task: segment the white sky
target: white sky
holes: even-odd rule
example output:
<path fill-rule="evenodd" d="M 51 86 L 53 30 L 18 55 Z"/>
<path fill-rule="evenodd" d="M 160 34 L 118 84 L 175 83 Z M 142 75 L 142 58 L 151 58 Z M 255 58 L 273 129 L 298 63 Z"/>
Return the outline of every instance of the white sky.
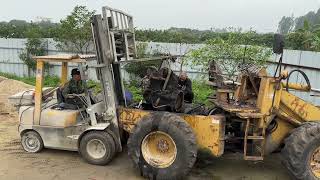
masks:
<path fill-rule="evenodd" d="M 198 29 L 204 29 L 230 27 L 240 27 L 244 29 L 248 29 L 252 28 L 260 32 L 269 32 L 276 31 L 278 23 L 282 16 L 289 16 L 293 14 L 297 16 L 303 15 L 311 10 L 315 11 L 320 8 L 320 0 L 0 0 L 1 4 L 0 9 L 0 21 L 8 21 L 12 19 L 35 20 L 37 16 L 52 18 L 53 21 L 57 22 L 62 18 L 69 14 L 76 5 L 86 5 L 91 10 L 97 10 L 100 14 L 102 6 L 107 5 L 125 11 L 134 16 L 134 22 L 136 27 L 141 28 L 154 28 L 161 29 L 173 27 L 182 27 Z"/>

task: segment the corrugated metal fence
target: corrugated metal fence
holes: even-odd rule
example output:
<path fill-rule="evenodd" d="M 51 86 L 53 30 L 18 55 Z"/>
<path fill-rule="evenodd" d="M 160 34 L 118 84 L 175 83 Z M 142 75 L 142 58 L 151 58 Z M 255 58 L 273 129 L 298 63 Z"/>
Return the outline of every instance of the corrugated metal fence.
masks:
<path fill-rule="evenodd" d="M 316 89 L 320 89 L 320 53 L 307 51 L 285 50 L 283 60 L 286 70 L 301 69 L 306 73 L 310 80 L 312 87 Z M 28 71 L 27 66 L 20 60 L 19 55 L 25 47 L 26 39 L 6 39 L 0 38 L 0 72 L 3 72 L 15 74 L 19 76 L 28 76 Z M 188 51 L 192 49 L 196 49 L 202 46 L 201 44 L 185 44 L 163 43 L 158 43 L 150 42 L 148 45 L 147 50 L 151 52 L 154 51 L 168 53 L 172 55 L 184 55 Z M 183 70 L 188 72 L 189 76 L 193 79 L 201 79 L 206 80 L 205 74 L 199 71 L 199 67 L 187 66 L 183 66 Z M 73 52 L 64 52 L 57 49 L 56 44 L 52 39 L 46 39 L 47 54 L 71 53 Z M 317 93 L 315 92 L 307 93 L 299 92 L 295 92 L 297 95 L 310 102 L 320 105 L 320 98 L 309 95 Z M 273 74 L 279 57 L 273 56 L 269 59 L 268 68 L 269 73 Z M 60 75 L 60 69 L 58 64 L 54 64 L 49 70 L 49 75 Z M 289 80 L 292 82 L 304 82 L 301 78 L 302 76 L 295 75 Z M 171 65 L 174 71 L 180 71 L 180 63 L 178 62 Z M 96 79 L 95 72 L 91 71 L 89 75 L 91 79 Z M 123 71 L 125 79 L 128 79 L 129 74 Z"/>

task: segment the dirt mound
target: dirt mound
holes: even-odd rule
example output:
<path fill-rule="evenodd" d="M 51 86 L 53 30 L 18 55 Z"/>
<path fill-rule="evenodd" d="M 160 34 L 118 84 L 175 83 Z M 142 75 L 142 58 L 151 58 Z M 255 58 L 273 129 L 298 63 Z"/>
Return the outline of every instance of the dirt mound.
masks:
<path fill-rule="evenodd" d="M 28 90 L 29 89 L 33 89 L 34 87 L 32 86 L 19 81 L 14 80 L 5 78 L 0 76 L 0 113 L 10 113 L 15 111 L 15 108 L 8 103 L 8 98 L 13 95 L 22 91 Z"/>

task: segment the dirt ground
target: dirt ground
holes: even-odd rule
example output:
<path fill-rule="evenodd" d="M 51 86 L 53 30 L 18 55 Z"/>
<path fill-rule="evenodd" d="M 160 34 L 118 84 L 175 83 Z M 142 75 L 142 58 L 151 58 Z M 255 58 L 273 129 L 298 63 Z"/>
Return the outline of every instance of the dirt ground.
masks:
<path fill-rule="evenodd" d="M 8 104 L 7 98 L 11 95 L 31 87 L 20 82 L 4 79 L 0 77 L 0 179 L 13 180 L 41 180 L 45 179 L 52 180 L 61 180 L 65 179 L 72 180 L 101 180 L 105 179 L 120 180 L 125 179 L 129 180 L 142 179 L 138 171 L 133 167 L 131 162 L 128 158 L 126 151 L 118 154 L 110 164 L 106 166 L 96 166 L 85 163 L 76 152 L 72 152 L 46 149 L 40 153 L 36 154 L 31 154 L 24 152 L 20 144 L 20 140 L 17 129 L 18 117 L 13 107 Z M 213 158 L 201 157 L 199 161 L 195 165 L 190 174 L 188 179 L 233 180 L 283 180 L 290 179 L 288 173 L 281 164 L 279 154 L 275 154 L 266 158 L 266 161 L 257 163 L 253 162 L 243 161 L 240 154 L 227 154 L 220 158 Z"/>

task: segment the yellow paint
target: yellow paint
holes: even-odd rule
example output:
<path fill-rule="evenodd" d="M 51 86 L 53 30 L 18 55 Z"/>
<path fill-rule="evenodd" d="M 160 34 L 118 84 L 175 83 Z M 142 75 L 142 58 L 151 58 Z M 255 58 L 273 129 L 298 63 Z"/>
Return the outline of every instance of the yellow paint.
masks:
<path fill-rule="evenodd" d="M 78 117 L 79 112 L 76 112 L 72 114 L 66 117 L 65 116 L 65 121 L 64 126 L 67 127 L 75 125 L 77 120 L 77 115 Z"/>
<path fill-rule="evenodd" d="M 310 91 L 310 87 L 307 85 L 300 84 L 296 83 L 288 83 L 288 88 L 291 89 L 303 91 Z M 283 82 L 282 81 L 282 86 L 285 87 L 287 86 L 287 84 Z"/>
<path fill-rule="evenodd" d="M 60 82 L 62 87 L 67 81 L 67 79 L 68 73 L 67 75 L 68 71 L 68 63 L 66 62 L 62 62 L 61 77 Z"/>
<path fill-rule="evenodd" d="M 194 115 L 176 114 L 180 116 L 189 124 L 196 136 L 197 140 L 198 147 L 201 149 L 206 149 L 210 151 L 214 156 L 221 156 L 224 151 L 224 144 L 225 124 L 225 120 L 223 116 L 206 116 Z M 131 133 L 136 123 L 142 119 L 145 116 L 151 113 L 150 111 L 147 111 L 136 109 L 119 108 L 119 125 L 126 131 Z"/>
<path fill-rule="evenodd" d="M 273 143 L 279 144 L 280 145 L 283 141 L 284 139 L 291 130 L 294 129 L 294 126 L 287 122 L 281 119 L 277 119 L 277 124 L 278 122 L 277 128 L 272 132 L 271 136 Z"/>
<path fill-rule="evenodd" d="M 144 158 L 148 163 L 157 168 L 166 168 L 170 166 L 175 160 L 176 159 L 177 151 L 176 145 L 173 139 L 166 133 L 160 131 L 156 131 L 149 134 L 144 138 L 142 142 L 141 147 L 142 154 Z"/>
<path fill-rule="evenodd" d="M 286 91 L 283 91 L 281 97 L 281 103 L 282 107 L 279 108 L 282 109 L 287 109 L 287 112 L 286 112 L 289 116 L 294 117 L 299 120 L 304 121 L 320 121 L 320 109 L 317 107 L 311 104 Z"/>
<path fill-rule="evenodd" d="M 45 116 L 47 116 L 46 118 L 50 120 L 53 126 L 58 123 L 57 122 L 58 121 L 62 121 L 65 128 L 66 127 L 72 126 L 76 124 L 77 117 L 79 113 L 80 112 L 72 112 L 74 113 L 60 111 L 58 110 L 54 110 L 50 109 L 45 112 Z M 56 122 L 54 122 L 55 120 Z M 43 121 L 43 118 L 42 119 Z"/>
<path fill-rule="evenodd" d="M 43 74 L 44 62 L 40 60 L 37 61 L 36 78 L 35 95 L 35 101 L 34 118 L 34 125 L 40 125 L 41 110 L 42 102 L 42 97 L 43 79 Z"/>

